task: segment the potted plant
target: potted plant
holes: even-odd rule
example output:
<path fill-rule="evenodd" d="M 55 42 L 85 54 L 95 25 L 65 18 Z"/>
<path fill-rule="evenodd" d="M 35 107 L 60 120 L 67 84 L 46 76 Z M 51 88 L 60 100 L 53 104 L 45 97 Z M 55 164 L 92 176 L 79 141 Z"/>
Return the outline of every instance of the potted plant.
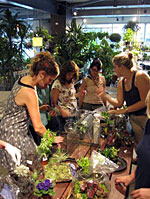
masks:
<path fill-rule="evenodd" d="M 52 153 L 52 152 L 51 148 L 53 143 L 54 143 L 54 138 L 55 140 L 56 133 L 53 132 L 48 129 L 44 134 L 43 139 L 42 137 L 41 142 L 39 146 L 38 147 L 38 152 L 41 156 L 42 158 L 46 159 L 50 158 L 49 157 Z"/>
<path fill-rule="evenodd" d="M 51 181 L 49 180 L 51 179 L 46 179 L 42 180 L 38 180 L 35 182 L 35 186 L 34 195 L 38 196 L 39 198 L 44 199 L 44 198 L 46 199 L 51 198 L 51 196 L 55 195 L 54 187 L 56 184 Z"/>
<path fill-rule="evenodd" d="M 1 51 L 0 58 L 0 67 L 1 77 L 5 78 L 5 80 L 4 84 L 5 90 L 10 90 L 16 78 L 14 74 L 14 71 L 18 72 L 19 70 L 23 69 L 24 65 L 24 57 L 22 56 L 26 47 L 25 39 L 27 38 L 27 32 L 29 31 L 30 27 L 25 21 L 21 20 L 18 19 L 18 13 L 14 15 L 13 16 L 11 12 L 8 8 L 4 13 L 4 15 L 0 20 L 0 53 Z"/>
<path fill-rule="evenodd" d="M 115 162 L 117 162 L 119 149 L 117 149 L 113 146 L 111 147 L 107 147 L 103 150 L 100 149 L 99 152 L 107 158 Z"/>
<path fill-rule="evenodd" d="M 127 28 L 124 33 L 123 40 L 124 42 L 125 40 L 126 47 L 130 45 L 130 44 L 133 40 L 133 30 L 131 28 Z"/>
<path fill-rule="evenodd" d="M 117 43 L 121 41 L 121 35 L 118 33 L 113 33 L 110 35 L 110 39 L 112 42 L 116 42 Z"/>

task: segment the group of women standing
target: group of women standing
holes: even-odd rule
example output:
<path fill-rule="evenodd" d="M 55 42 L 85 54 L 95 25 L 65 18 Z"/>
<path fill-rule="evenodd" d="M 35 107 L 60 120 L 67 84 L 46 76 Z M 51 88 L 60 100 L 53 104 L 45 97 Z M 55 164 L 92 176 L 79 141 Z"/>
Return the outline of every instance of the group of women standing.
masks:
<path fill-rule="evenodd" d="M 106 93 L 106 86 L 105 77 L 101 75 L 102 63 L 99 59 L 94 59 L 89 68 L 88 76 L 83 79 L 82 84 L 78 93 L 77 94 L 74 85 L 75 81 L 78 79 L 79 69 L 74 61 L 68 61 L 62 66 L 59 73 L 59 68 L 56 62 L 48 52 L 41 52 L 32 59 L 30 66 L 30 74 L 17 80 L 13 87 L 6 106 L 3 117 L 0 124 L 0 139 L 4 141 L 0 141 L 1 149 L 0 148 L 1 164 L 2 166 L 11 169 L 15 166 L 15 164 L 11 157 L 15 154 L 16 159 L 20 159 L 21 163 L 25 164 L 30 154 L 34 155 L 36 151 L 36 147 L 29 129 L 29 124 L 31 120 L 35 132 L 41 136 L 47 131 L 41 120 L 37 95 L 35 89 L 37 85 L 42 88 L 45 88 L 54 81 L 51 92 L 52 102 L 54 109 L 49 110 L 49 114 L 54 115 L 57 113 L 57 118 L 60 130 L 62 130 L 67 119 L 75 117 L 75 113 L 77 109 L 77 97 L 79 104 L 79 108 L 90 110 L 92 111 L 102 106 L 107 107 L 107 103 L 114 105 L 114 110 L 109 110 L 109 114 L 129 114 L 130 120 L 134 134 L 136 144 L 139 144 L 137 148 L 138 153 L 138 165 L 135 176 L 136 180 L 136 189 L 143 188 L 150 188 L 149 181 L 144 173 L 150 165 L 149 150 L 148 140 L 149 132 L 149 119 L 145 128 L 147 118 L 146 111 L 146 105 L 145 101 L 150 87 L 149 82 L 149 76 L 142 71 L 135 70 L 132 54 L 130 53 L 124 55 L 122 54 L 116 55 L 113 59 L 114 71 L 120 79 L 118 83 L 117 94 L 116 100 Z M 11 153 L 7 146 L 8 142 L 11 148 L 12 144 L 21 153 L 21 157 L 16 153 L 11 154 Z M 63 138 L 60 136 L 56 136 L 55 141 L 57 143 L 63 142 Z M 123 182 L 125 186 L 129 184 L 122 179 L 118 178 L 115 183 Z M 141 178 L 141 174 L 145 176 L 145 180 L 143 184 L 139 182 Z M 144 167 L 140 164 L 143 158 L 147 161 Z M 126 103 L 126 108 L 122 108 L 125 101 Z M 143 137 L 144 127 L 145 129 L 145 133 Z M 143 199 L 147 199 L 144 195 L 143 195 Z M 133 197 L 138 199 L 139 197 Z"/>

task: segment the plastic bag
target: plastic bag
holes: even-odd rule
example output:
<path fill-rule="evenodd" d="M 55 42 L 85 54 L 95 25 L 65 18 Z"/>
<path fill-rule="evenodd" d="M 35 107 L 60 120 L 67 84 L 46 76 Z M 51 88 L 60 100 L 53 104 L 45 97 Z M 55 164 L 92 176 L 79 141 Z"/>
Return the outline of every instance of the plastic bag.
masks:
<path fill-rule="evenodd" d="M 99 174 L 106 173 L 110 173 L 115 172 L 118 168 L 119 166 L 104 156 L 102 155 L 98 152 L 94 150 L 91 155 L 90 162 L 91 162 L 91 166 L 93 171 L 93 173 L 101 173 Z"/>

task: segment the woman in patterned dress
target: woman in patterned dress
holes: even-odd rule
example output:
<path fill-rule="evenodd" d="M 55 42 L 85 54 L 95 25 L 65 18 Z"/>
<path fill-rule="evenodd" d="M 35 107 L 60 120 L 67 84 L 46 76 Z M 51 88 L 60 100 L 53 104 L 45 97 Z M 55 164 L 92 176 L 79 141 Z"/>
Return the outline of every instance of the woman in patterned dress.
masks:
<path fill-rule="evenodd" d="M 52 57 L 49 52 L 41 52 L 35 56 L 32 60 L 31 64 L 29 64 L 30 70 L 30 74 L 26 76 L 22 77 L 16 81 L 12 89 L 6 106 L 4 112 L 0 125 L 0 139 L 7 142 L 12 145 L 18 148 L 21 152 L 21 163 L 26 165 L 28 160 L 33 160 L 36 152 L 36 146 L 34 143 L 33 139 L 29 130 L 29 124 L 31 119 L 34 129 L 38 134 L 42 136 L 46 131 L 46 127 L 42 124 L 40 116 L 38 100 L 37 95 L 34 87 L 38 84 L 42 86 L 47 86 L 56 78 L 59 73 L 59 68 L 57 64 Z M 15 165 L 8 153 L 4 150 L 0 149 L 1 166 L 9 169 L 13 169 Z M 55 137 L 55 142 L 58 143 L 63 141 L 63 138 L 59 136 Z"/>
<path fill-rule="evenodd" d="M 60 113 L 60 114 L 57 118 L 57 119 L 59 126 L 59 130 L 62 131 L 64 130 L 64 126 L 66 122 L 66 120 L 70 118 L 74 118 L 76 110 L 77 110 L 77 101 L 76 96 L 77 98 L 79 94 L 77 94 L 74 86 L 74 82 L 77 80 L 79 73 L 79 69 L 75 62 L 73 61 L 67 61 L 61 68 L 59 77 L 57 78 L 52 86 L 52 100 L 53 106 L 57 108 Z"/>

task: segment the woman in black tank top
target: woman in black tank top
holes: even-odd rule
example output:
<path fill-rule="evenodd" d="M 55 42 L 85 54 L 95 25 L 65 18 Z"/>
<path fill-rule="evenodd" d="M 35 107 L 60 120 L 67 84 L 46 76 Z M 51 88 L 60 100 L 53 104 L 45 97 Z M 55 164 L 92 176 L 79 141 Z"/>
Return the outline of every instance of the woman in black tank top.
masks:
<path fill-rule="evenodd" d="M 145 100 L 150 87 L 149 82 L 149 77 L 145 72 L 141 71 L 136 71 L 136 69 L 134 66 L 133 58 L 132 53 L 128 53 L 127 55 L 122 54 L 116 55 L 113 59 L 114 71 L 120 79 L 118 83 L 117 93 L 117 97 L 116 99 L 112 98 L 109 94 L 103 93 L 99 94 L 106 99 L 109 103 L 113 105 L 116 109 L 112 110 L 109 111 L 110 114 L 129 114 L 131 124 L 134 134 L 135 139 L 135 143 L 138 144 L 142 137 L 145 125 L 147 119 L 146 112 L 146 107 Z M 124 104 L 128 107 L 126 108 L 121 108 Z"/>

